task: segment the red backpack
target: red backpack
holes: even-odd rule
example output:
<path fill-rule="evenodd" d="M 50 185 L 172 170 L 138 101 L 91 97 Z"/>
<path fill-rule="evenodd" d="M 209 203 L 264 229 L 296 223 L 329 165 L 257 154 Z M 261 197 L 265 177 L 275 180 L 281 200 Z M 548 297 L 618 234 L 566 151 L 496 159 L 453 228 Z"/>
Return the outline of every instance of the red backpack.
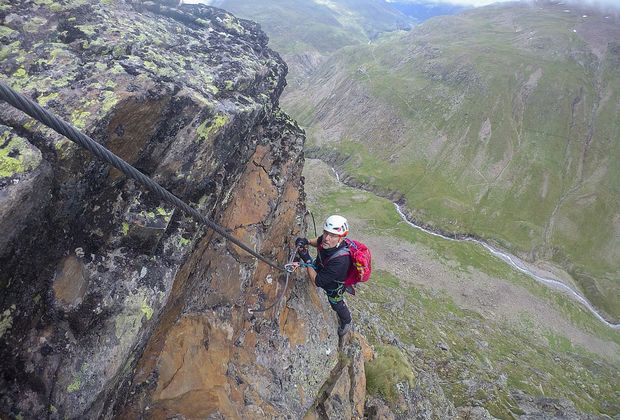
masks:
<path fill-rule="evenodd" d="M 367 282 L 370 277 L 372 268 L 371 265 L 371 253 L 367 246 L 361 242 L 349 239 L 344 239 L 349 249 L 351 260 L 351 264 L 345 282 L 345 287 L 353 285 L 360 282 Z"/>
<path fill-rule="evenodd" d="M 352 286 L 360 282 L 367 282 L 370 277 L 372 268 L 371 265 L 371 253 L 367 246 L 360 242 L 346 238 L 345 240 L 346 246 L 337 252 L 328 259 L 330 259 L 348 254 L 351 259 L 351 263 L 344 284 L 348 292 L 355 294 L 355 292 Z"/>

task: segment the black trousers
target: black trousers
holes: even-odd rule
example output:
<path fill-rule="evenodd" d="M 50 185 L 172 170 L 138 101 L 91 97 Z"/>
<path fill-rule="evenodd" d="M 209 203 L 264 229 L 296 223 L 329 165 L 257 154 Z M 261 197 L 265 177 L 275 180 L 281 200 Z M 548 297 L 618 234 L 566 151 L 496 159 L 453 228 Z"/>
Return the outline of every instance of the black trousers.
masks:
<path fill-rule="evenodd" d="M 352 318 L 349 309 L 344 300 L 340 300 L 339 302 L 334 303 L 330 302 L 332 309 L 336 312 L 338 316 L 340 321 L 340 325 L 343 326 L 351 322 Z"/>

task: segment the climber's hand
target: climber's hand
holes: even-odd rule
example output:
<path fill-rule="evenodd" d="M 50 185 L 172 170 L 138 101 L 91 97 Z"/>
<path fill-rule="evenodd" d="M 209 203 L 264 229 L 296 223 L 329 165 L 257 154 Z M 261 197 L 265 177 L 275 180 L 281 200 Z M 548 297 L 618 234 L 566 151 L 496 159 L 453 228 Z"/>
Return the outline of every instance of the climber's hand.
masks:
<path fill-rule="evenodd" d="M 307 247 L 309 244 L 309 242 L 307 238 L 298 237 L 295 241 L 295 244 L 297 248 L 307 248 Z"/>
<path fill-rule="evenodd" d="M 297 253 L 300 259 L 305 263 L 310 263 L 312 262 L 312 258 L 309 253 L 307 248 L 305 248 L 301 247 L 303 248 L 298 248 L 298 249 Z"/>

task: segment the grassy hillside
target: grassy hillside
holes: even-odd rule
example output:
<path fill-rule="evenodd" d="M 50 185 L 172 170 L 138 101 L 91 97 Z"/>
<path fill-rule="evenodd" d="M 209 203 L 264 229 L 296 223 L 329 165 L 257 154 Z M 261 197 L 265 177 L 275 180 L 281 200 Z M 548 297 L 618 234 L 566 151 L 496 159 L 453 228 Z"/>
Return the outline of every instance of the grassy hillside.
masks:
<path fill-rule="evenodd" d="M 378 352 L 379 358 L 367 366 L 368 391 L 392 402 L 392 408 L 398 412 L 399 391 L 396 383 L 408 381 L 416 393 L 424 393 L 429 375 L 437 375 L 443 390 L 456 407 L 481 406 L 498 418 L 511 418 L 556 407 L 557 411 L 570 409 L 572 403 L 579 412 L 615 416 L 620 408 L 620 387 L 616 379 L 620 373 L 620 332 L 607 328 L 580 305 L 563 294 L 542 286 L 488 253 L 476 244 L 448 241 L 423 233 L 404 224 L 389 201 L 336 183 L 325 166 L 309 161 L 304 170 L 307 181 L 308 204 L 318 221 L 328 214 L 346 214 L 350 221 L 352 237 L 370 245 L 373 252 L 373 275 L 370 281 L 357 287 L 357 296 L 347 296 L 357 330 L 365 334 Z M 579 414 L 554 413 L 569 418 L 585 418 Z M 550 418 L 554 416 L 553 410 L 546 413 Z M 394 363 L 394 352 L 400 361 Z"/>
<path fill-rule="evenodd" d="M 378 189 L 400 191 L 419 220 L 449 231 L 473 233 L 533 260 L 552 260 L 570 272 L 589 299 L 614 319 L 620 319 L 620 163 L 620 154 L 620 26 L 614 17 L 580 11 L 567 11 L 565 6 L 547 4 L 543 7 L 522 5 L 481 8 L 451 17 L 433 18 L 408 33 L 392 34 L 368 45 L 345 47 L 331 56 L 305 85 L 288 93 L 284 106 L 307 128 L 310 145 L 352 156 L 342 169 Z"/>

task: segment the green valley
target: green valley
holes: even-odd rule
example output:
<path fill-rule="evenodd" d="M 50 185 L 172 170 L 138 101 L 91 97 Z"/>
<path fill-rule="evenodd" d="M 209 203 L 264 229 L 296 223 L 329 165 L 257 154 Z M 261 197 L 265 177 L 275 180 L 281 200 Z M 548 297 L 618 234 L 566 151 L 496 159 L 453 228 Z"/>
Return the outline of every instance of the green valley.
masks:
<path fill-rule="evenodd" d="M 302 86 L 289 89 L 283 101 L 286 109 L 307 129 L 309 154 L 326 159 L 369 189 L 399 194 L 416 219 L 443 231 L 472 234 L 532 261 L 551 261 L 570 273 L 586 297 L 612 320 L 620 320 L 620 161 L 619 125 L 620 117 L 620 28 L 616 17 L 545 2 L 479 8 L 454 16 L 434 18 L 408 32 L 392 32 L 369 44 L 344 47 L 332 54 Z"/>
<path fill-rule="evenodd" d="M 525 414 L 585 418 L 585 413 L 615 415 L 620 408 L 620 389 L 615 379 L 620 372 L 620 333 L 605 326 L 589 312 L 566 295 L 543 286 L 489 254 L 476 244 L 450 241 L 426 234 L 403 223 L 390 201 L 340 184 L 330 174 L 329 167 L 316 160 L 307 160 L 305 170 L 308 207 L 319 220 L 330 213 L 347 214 L 351 225 L 351 236 L 368 244 L 373 251 L 373 276 L 367 284 L 358 285 L 356 296 L 346 296 L 353 311 L 357 329 L 365 335 L 376 350 L 378 358 L 366 364 L 367 392 L 387 401 L 394 412 L 406 416 L 406 388 L 414 389 L 421 400 L 435 401 L 441 392 L 431 384 L 439 382 L 447 398 L 455 405 L 459 418 L 484 418 L 488 414 L 501 418 L 514 418 Z"/>

